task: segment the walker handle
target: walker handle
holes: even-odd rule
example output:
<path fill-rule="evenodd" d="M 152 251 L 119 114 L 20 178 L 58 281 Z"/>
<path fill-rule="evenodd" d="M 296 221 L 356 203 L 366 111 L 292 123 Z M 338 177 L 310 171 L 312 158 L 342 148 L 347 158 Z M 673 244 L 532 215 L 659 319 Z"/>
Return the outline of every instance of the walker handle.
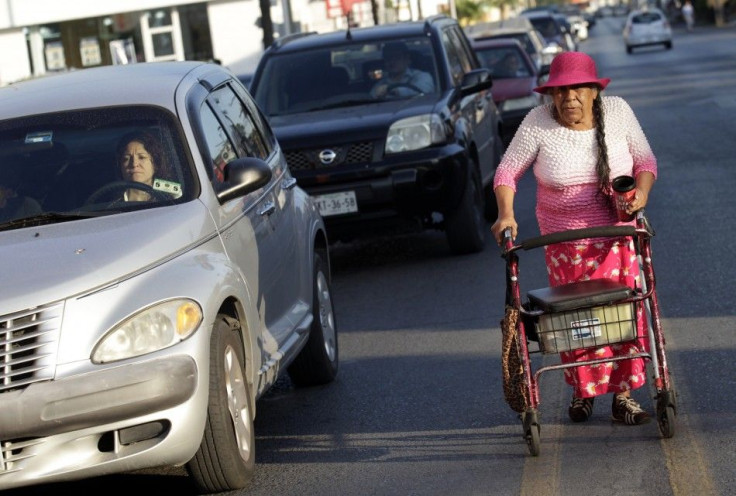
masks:
<path fill-rule="evenodd" d="M 524 240 L 520 243 L 520 247 L 524 250 L 528 250 L 552 244 L 589 238 L 608 237 L 616 237 L 633 236 L 637 234 L 636 227 L 627 225 L 625 226 L 603 226 L 564 231 L 549 234 Z"/>

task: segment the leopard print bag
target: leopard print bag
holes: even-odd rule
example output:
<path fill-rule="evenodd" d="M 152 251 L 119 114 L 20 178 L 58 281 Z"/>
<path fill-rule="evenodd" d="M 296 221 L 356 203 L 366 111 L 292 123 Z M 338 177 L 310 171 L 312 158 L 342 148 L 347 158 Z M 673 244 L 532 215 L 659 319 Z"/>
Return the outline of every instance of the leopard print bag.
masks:
<path fill-rule="evenodd" d="M 529 403 L 524 378 L 520 355 L 520 351 L 518 346 L 517 325 L 519 317 L 519 310 L 510 306 L 506 306 L 505 317 L 500 323 L 502 334 L 502 369 L 504 397 L 511 409 L 518 413 L 524 412 L 527 408 Z"/>

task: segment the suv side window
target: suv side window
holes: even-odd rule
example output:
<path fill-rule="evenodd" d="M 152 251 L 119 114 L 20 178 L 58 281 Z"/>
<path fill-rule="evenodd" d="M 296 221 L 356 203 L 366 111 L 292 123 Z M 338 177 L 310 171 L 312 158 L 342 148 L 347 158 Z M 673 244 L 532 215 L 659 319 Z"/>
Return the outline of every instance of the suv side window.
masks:
<path fill-rule="evenodd" d="M 460 86 L 464 75 L 474 68 L 465 47 L 457 33 L 454 29 L 445 29 L 442 33 L 442 43 L 447 54 L 454 86 Z"/>

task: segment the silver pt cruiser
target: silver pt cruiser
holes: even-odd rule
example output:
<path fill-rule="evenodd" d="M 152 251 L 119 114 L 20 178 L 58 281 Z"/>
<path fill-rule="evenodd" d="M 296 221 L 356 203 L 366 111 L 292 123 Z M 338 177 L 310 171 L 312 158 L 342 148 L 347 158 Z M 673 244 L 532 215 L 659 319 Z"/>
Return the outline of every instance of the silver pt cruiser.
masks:
<path fill-rule="evenodd" d="M 185 465 L 199 491 L 216 492 L 245 487 L 253 474 L 255 401 L 286 371 L 296 386 L 324 384 L 334 380 L 338 369 L 337 333 L 330 289 L 330 264 L 326 229 L 315 205 L 294 181 L 268 123 L 238 79 L 221 66 L 195 62 L 168 62 L 88 69 L 16 84 L 0 90 L 0 340 L 0 490 L 160 466 Z"/>

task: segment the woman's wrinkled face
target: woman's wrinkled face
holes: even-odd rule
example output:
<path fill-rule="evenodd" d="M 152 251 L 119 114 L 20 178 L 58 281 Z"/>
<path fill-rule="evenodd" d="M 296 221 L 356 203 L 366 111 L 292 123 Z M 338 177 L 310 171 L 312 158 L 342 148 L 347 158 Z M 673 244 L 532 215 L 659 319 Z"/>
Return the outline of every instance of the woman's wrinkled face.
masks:
<path fill-rule="evenodd" d="M 552 97 L 556 111 L 557 117 L 560 123 L 569 128 L 579 130 L 586 130 L 594 127 L 593 108 L 593 103 L 599 92 L 599 88 L 593 84 L 579 84 L 581 85 L 561 86 L 551 88 L 548 93 Z"/>
<path fill-rule="evenodd" d="M 137 141 L 131 141 L 126 147 L 120 159 L 120 166 L 124 179 L 130 181 L 134 181 L 151 185 L 153 184 L 153 178 L 155 170 L 153 160 L 143 144 Z"/>

